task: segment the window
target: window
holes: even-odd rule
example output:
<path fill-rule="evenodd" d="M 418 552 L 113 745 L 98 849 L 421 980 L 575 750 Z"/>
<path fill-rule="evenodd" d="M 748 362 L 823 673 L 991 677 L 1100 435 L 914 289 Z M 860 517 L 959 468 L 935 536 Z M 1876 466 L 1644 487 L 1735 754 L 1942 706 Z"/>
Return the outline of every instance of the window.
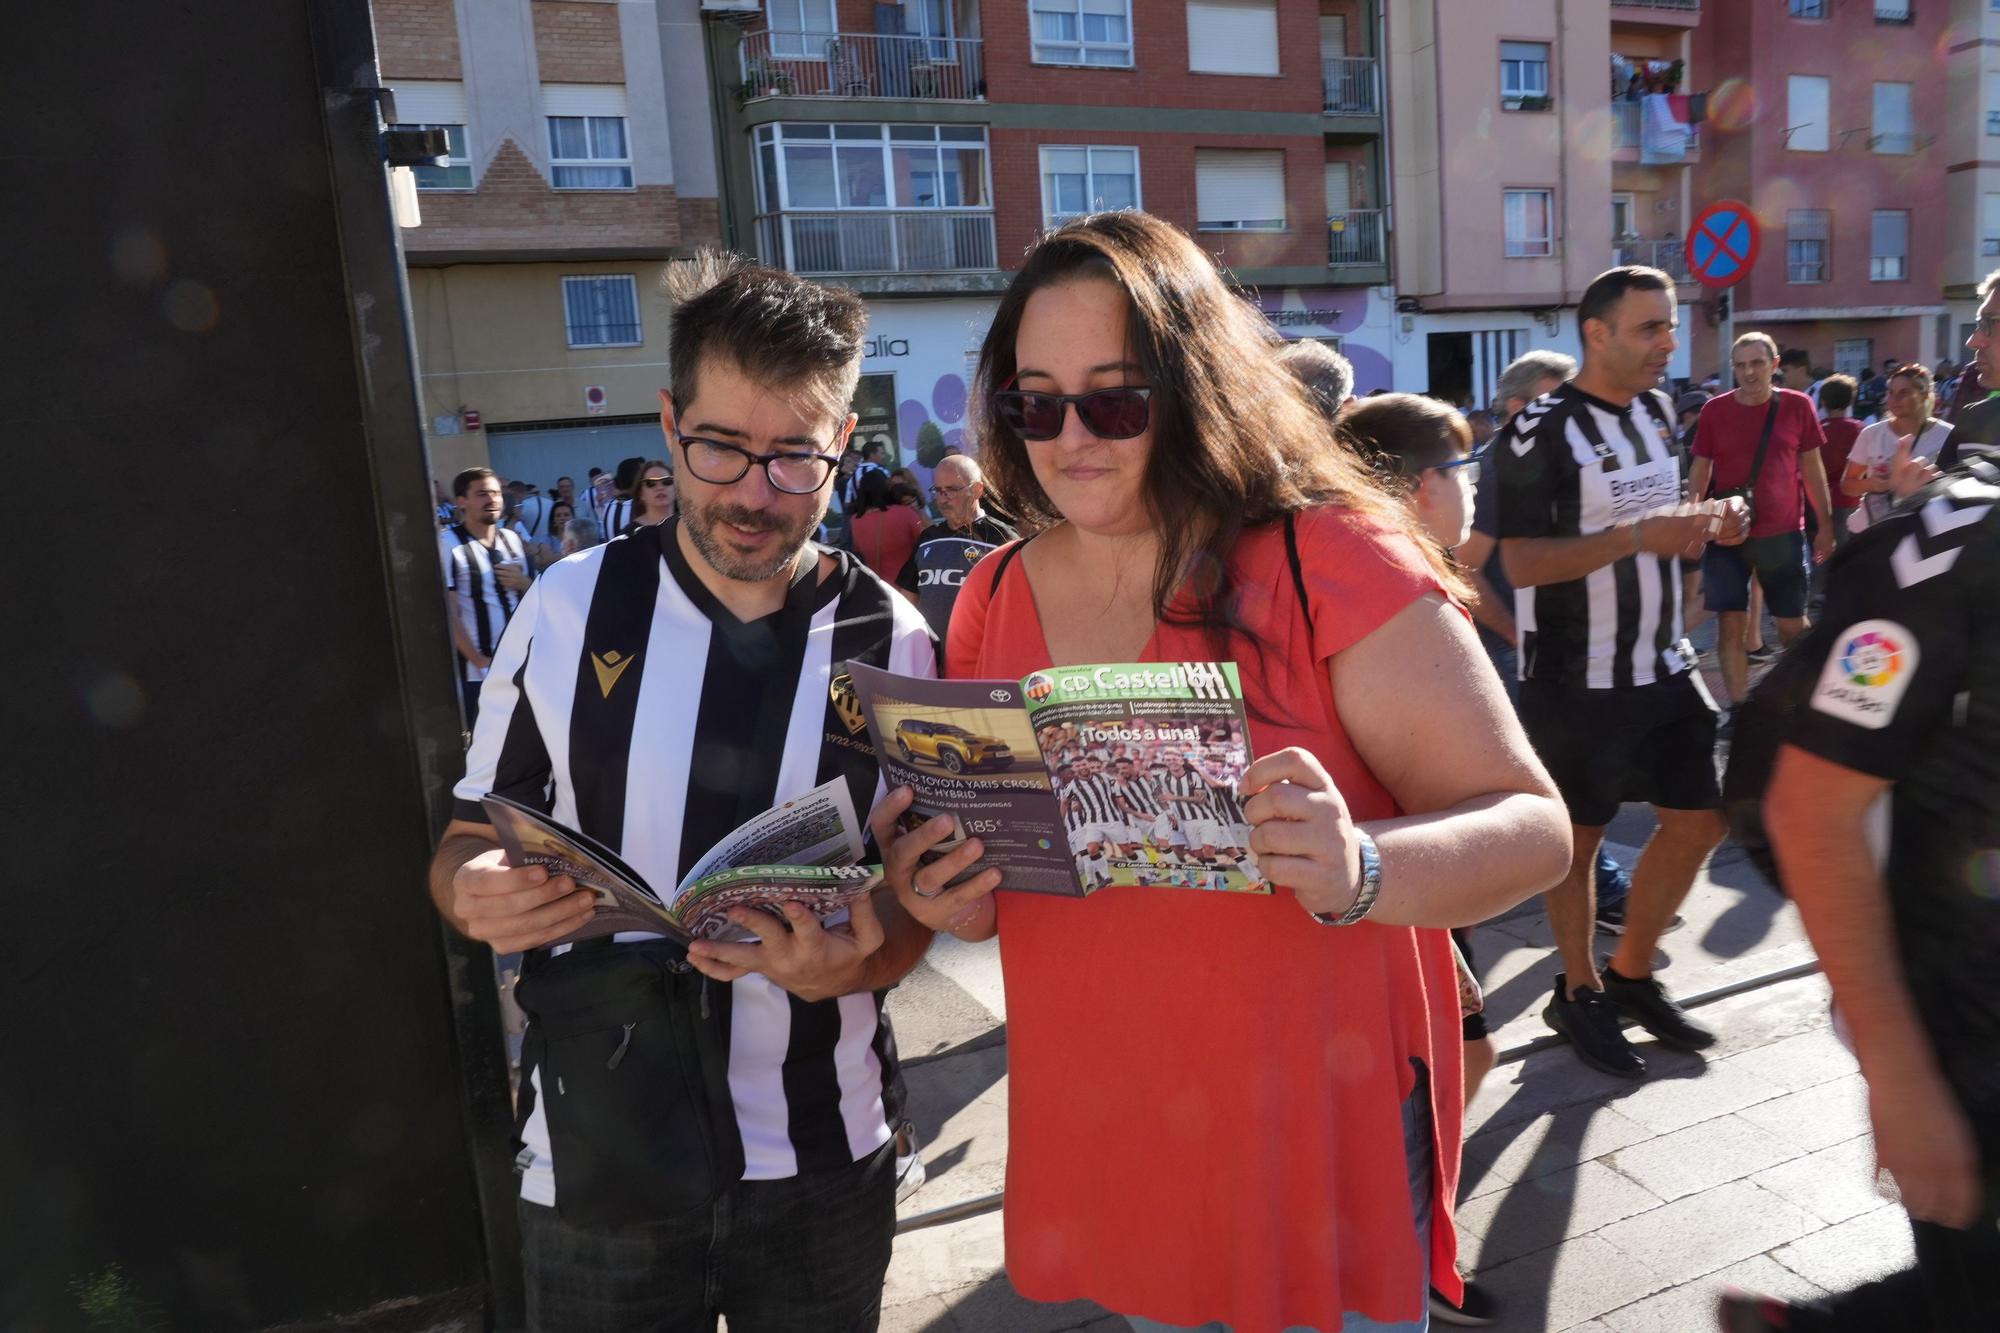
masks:
<path fill-rule="evenodd" d="M 635 278 L 631 275 L 567 276 L 562 279 L 567 340 L 571 348 L 642 345 L 643 340 L 638 311 Z"/>
<path fill-rule="evenodd" d="M 904 25 L 907 33 L 932 39 L 927 45 L 927 55 L 934 61 L 954 62 L 957 50 L 951 40 L 955 35 L 954 20 L 950 0 L 907 0 L 904 9 Z"/>
<path fill-rule="evenodd" d="M 1130 0 L 1029 0 L 1032 31 L 1032 59 L 1037 63 L 1127 67 L 1134 65 Z"/>
<path fill-rule="evenodd" d="M 1284 153 L 1280 150 L 1196 150 L 1197 224 L 1199 231 L 1281 231 L 1286 225 Z"/>
<path fill-rule="evenodd" d="M 1788 0 L 1788 13 L 1792 18 L 1823 19 L 1827 17 L 1826 10 L 1827 0 Z"/>
<path fill-rule="evenodd" d="M 1912 0 L 1875 0 L 1874 11 L 1877 22 L 1907 23 L 1913 19 Z"/>
<path fill-rule="evenodd" d="M 1549 104 L 1549 77 L 1550 45 L 1546 43 L 1505 41 L 1500 44 L 1501 96 L 1504 110 L 1547 109 Z"/>
<path fill-rule="evenodd" d="M 1504 217 L 1505 253 L 1507 257 L 1545 257 L 1553 255 L 1553 192 L 1545 189 L 1511 189 L 1504 192 Z"/>
<path fill-rule="evenodd" d="M 1904 210 L 1875 210 L 1872 216 L 1870 274 L 1870 281 L 1898 281 L 1907 278 L 1909 227 L 1910 212 Z"/>
<path fill-rule="evenodd" d="M 1830 80 L 1822 76 L 1796 76 L 1789 76 L 1786 128 L 1788 132 L 1787 147 L 1795 151 L 1826 152 L 1830 145 L 1829 122 Z"/>
<path fill-rule="evenodd" d="M 1834 371 L 1838 373 L 1856 376 L 1874 366 L 1872 338 L 1836 339 L 1834 346 Z"/>
<path fill-rule="evenodd" d="M 1982 207 L 1981 254 L 1987 257 L 2000 256 L 2000 194 L 1987 193 L 1983 196 Z"/>
<path fill-rule="evenodd" d="M 987 145 L 983 126 L 783 123 L 758 127 L 758 191 L 762 212 L 876 210 L 989 209 Z"/>
<path fill-rule="evenodd" d="M 446 133 L 449 145 L 445 165 L 421 166 L 414 168 L 415 184 L 419 190 L 472 190 L 474 186 L 466 132 L 468 120 L 462 84 L 454 81 L 409 81 L 392 84 L 398 128 L 440 130 Z"/>
<path fill-rule="evenodd" d="M 1822 283 L 1827 281 L 1830 264 L 1830 212 L 1825 209 L 1792 210 L 1787 213 L 1786 237 L 1787 255 L 1787 281 L 1791 283 Z"/>
<path fill-rule="evenodd" d="M 1140 207 L 1138 153 L 1137 148 L 1045 146 L 1040 150 L 1045 224 L 1052 227 L 1067 219 L 1086 212 Z"/>
<path fill-rule="evenodd" d="M 1635 197 L 1629 193 L 1614 193 L 1611 197 L 1612 219 L 1612 237 L 1615 242 L 1638 239 L 1636 205 Z"/>
<path fill-rule="evenodd" d="M 826 58 L 828 45 L 837 32 L 836 0 L 767 0 L 767 12 L 770 31 L 770 51 L 775 56 L 820 59 Z"/>
<path fill-rule="evenodd" d="M 1911 114 L 1911 84 L 1878 82 L 1873 85 L 1874 98 L 1871 145 L 1874 152 L 1888 154 L 1906 154 L 1914 151 L 1914 138 Z"/>
<path fill-rule="evenodd" d="M 1190 71 L 1247 75 L 1276 75 L 1280 72 L 1276 0 L 1187 0 L 1187 18 Z"/>
<path fill-rule="evenodd" d="M 549 85 L 543 85 L 543 110 L 547 118 L 553 186 L 558 189 L 630 189 L 634 183 L 627 133 L 625 91 L 620 85 Z"/>
<path fill-rule="evenodd" d="M 1987 89 L 1986 134 L 1991 135 L 2000 135 L 2000 73 L 1989 72 L 1987 76 Z M 1996 4 L 2000 4 L 2000 0 L 1996 0 Z"/>

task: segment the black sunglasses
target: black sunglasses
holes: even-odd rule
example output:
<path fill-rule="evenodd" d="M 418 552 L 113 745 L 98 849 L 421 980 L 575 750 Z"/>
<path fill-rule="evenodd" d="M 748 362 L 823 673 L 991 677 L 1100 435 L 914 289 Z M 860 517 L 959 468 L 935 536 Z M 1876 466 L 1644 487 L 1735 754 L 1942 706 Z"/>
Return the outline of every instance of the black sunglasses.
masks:
<path fill-rule="evenodd" d="M 1151 386 L 1122 386 L 1069 395 L 1007 389 L 994 392 L 989 398 L 994 415 L 1025 441 L 1048 441 L 1061 434 L 1068 405 L 1074 404 L 1080 422 L 1094 435 L 1104 439 L 1130 439 L 1142 433 L 1149 423 Z"/>
<path fill-rule="evenodd" d="M 674 482 L 672 477 L 647 477 L 642 479 L 643 485 L 651 487 L 672 487 Z"/>

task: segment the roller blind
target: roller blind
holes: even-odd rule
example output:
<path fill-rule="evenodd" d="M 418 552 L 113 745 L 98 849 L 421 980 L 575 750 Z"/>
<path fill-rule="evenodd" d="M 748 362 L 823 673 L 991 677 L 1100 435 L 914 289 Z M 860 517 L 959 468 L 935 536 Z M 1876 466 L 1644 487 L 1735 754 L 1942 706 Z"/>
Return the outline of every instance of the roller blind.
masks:
<path fill-rule="evenodd" d="M 575 84 L 543 84 L 542 89 L 543 110 L 546 116 L 580 117 L 625 117 L 627 113 L 625 86 L 614 84 L 583 85 Z"/>
<path fill-rule="evenodd" d="M 1346 18 L 1342 15 L 1324 15 L 1319 18 L 1321 59 L 1332 59 L 1345 57 L 1347 53 Z"/>
<path fill-rule="evenodd" d="M 1256 222 L 1283 224 L 1286 217 L 1284 167 L 1284 153 L 1279 150 L 1198 150 L 1196 156 L 1198 225 Z"/>
<path fill-rule="evenodd" d="M 456 81 L 398 81 L 389 85 L 396 104 L 396 113 L 401 124 L 464 125 L 468 123 L 463 84 Z"/>
<path fill-rule="evenodd" d="M 1351 184 L 1350 165 L 1346 163 L 1327 163 L 1325 169 L 1326 208 L 1329 216 L 1344 214 L 1351 208 Z"/>
<path fill-rule="evenodd" d="M 1188 0 L 1187 14 L 1191 71 L 1262 75 L 1279 74 L 1277 11 L 1275 0 Z"/>

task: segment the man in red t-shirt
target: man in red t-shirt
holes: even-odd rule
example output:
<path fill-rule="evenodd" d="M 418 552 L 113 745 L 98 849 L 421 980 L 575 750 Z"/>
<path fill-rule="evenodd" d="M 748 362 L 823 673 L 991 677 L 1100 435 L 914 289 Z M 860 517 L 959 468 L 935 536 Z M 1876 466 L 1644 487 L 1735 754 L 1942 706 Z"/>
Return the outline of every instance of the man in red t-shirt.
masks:
<path fill-rule="evenodd" d="M 1856 390 L 1855 382 L 1850 376 L 1837 374 L 1828 377 L 1820 386 L 1819 402 L 1822 418 L 1821 425 L 1825 443 L 1821 450 L 1823 469 L 1829 480 L 1843 476 L 1850 452 L 1864 425 L 1853 416 L 1852 411 Z M 1847 495 L 1843 489 L 1834 486 L 1832 498 L 1837 521 L 1835 525 L 1835 542 L 1837 546 L 1851 536 L 1845 520 L 1861 503 L 1860 498 Z"/>
<path fill-rule="evenodd" d="M 1750 582 L 1753 572 L 1762 587 L 1784 643 L 1789 644 L 1805 630 L 1809 569 L 1800 482 L 1818 518 L 1819 529 L 1812 543 L 1812 560 L 1823 560 L 1832 549 L 1834 521 L 1826 469 L 1820 451 L 1826 440 L 1811 400 L 1804 393 L 1775 387 L 1772 378 L 1778 356 L 1774 339 L 1754 331 L 1737 338 L 1731 353 L 1738 388 L 1710 400 L 1701 410 L 1693 451 L 1689 494 L 1695 499 L 1753 486 L 1752 470 L 1766 421 L 1771 420 L 1770 444 L 1752 495 L 1753 520 L 1748 541 L 1739 546 L 1710 545 L 1703 559 L 1704 602 L 1718 617 L 1718 657 L 1732 709 L 1746 696 L 1748 665 L 1745 645 Z"/>

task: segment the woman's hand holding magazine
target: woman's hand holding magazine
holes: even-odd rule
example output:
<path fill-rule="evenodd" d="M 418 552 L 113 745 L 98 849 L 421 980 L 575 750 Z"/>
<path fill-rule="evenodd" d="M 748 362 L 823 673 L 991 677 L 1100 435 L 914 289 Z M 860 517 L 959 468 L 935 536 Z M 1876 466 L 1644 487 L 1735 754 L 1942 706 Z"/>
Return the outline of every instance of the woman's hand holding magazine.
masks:
<path fill-rule="evenodd" d="M 905 832 L 901 821 L 914 796 L 910 787 L 894 788 L 871 814 L 871 827 L 883 858 L 885 883 L 892 887 L 905 911 L 934 932 L 947 932 L 972 942 L 986 938 L 992 934 L 993 912 L 991 893 L 1000 886 L 1001 872 L 989 866 L 952 887 L 951 882 L 970 871 L 983 854 L 984 844 L 975 836 L 925 864 L 922 857 L 955 836 L 956 822 L 951 815 L 938 815 Z"/>

